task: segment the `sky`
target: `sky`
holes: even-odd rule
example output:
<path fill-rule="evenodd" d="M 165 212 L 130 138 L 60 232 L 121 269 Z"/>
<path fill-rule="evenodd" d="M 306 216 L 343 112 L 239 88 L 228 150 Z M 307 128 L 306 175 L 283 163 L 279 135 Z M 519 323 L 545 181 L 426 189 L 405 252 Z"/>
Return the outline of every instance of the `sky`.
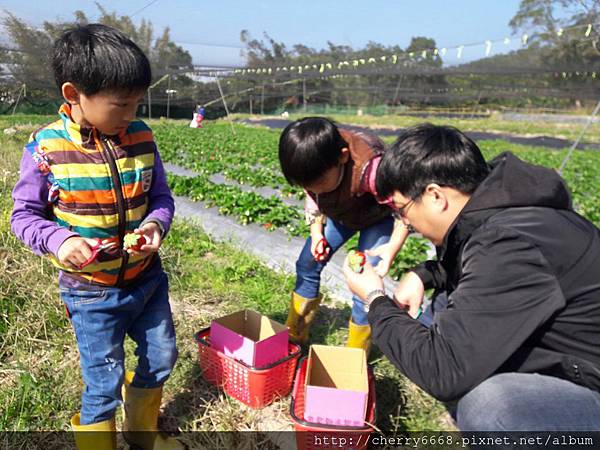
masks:
<path fill-rule="evenodd" d="M 145 19 L 152 22 L 157 36 L 165 27 L 171 28 L 171 39 L 191 53 L 194 64 L 212 66 L 244 66 L 245 60 L 240 54 L 242 45 L 239 38 L 241 30 L 247 29 L 253 37 L 261 38 L 265 31 L 276 41 L 283 42 L 290 47 L 298 42 L 316 49 L 327 47 L 327 41 L 360 49 L 369 41 L 406 47 L 413 36 L 425 36 L 435 39 L 438 47 L 449 48 L 443 60 L 450 64 L 477 59 L 485 56 L 485 40 L 495 41 L 489 51 L 491 55 L 520 47 L 520 36 L 512 35 L 508 23 L 517 11 L 520 0 L 410 0 L 319 0 L 258 0 L 254 1 L 240 0 L 201 1 L 179 0 L 124 0 L 118 1 L 101 1 L 102 6 L 110 12 L 130 16 L 136 24 Z M 83 10 L 92 21 L 100 15 L 95 1 L 49 0 L 24 1 L 20 0 L 0 0 L 0 17 L 8 11 L 37 28 L 46 20 L 71 20 L 75 10 Z M 465 45 L 459 60 L 457 46 Z M 509 36 L 512 41 L 507 44 L 502 41 Z M 480 43 L 474 47 L 467 44 Z"/>

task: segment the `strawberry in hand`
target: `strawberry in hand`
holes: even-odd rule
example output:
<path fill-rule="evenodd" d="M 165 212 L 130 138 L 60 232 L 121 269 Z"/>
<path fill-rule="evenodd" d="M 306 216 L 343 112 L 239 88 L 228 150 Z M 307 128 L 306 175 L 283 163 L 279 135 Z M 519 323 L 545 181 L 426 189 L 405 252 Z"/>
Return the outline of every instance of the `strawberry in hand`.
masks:
<path fill-rule="evenodd" d="M 331 252 L 331 248 L 329 244 L 325 238 L 321 236 L 321 238 L 317 240 L 312 241 L 317 243 L 313 245 L 312 251 L 313 255 L 315 261 L 319 262 L 323 262 L 328 259 Z"/>
<path fill-rule="evenodd" d="M 162 231 L 158 224 L 151 221 L 125 235 L 123 241 L 123 248 L 129 255 L 138 255 L 149 256 L 151 253 L 158 252 L 162 242 Z"/>
<path fill-rule="evenodd" d="M 141 251 L 141 247 L 149 242 L 146 236 L 142 234 L 133 233 L 129 233 L 124 236 L 124 240 L 123 247 L 126 250 L 130 249 L 137 252 Z"/>
<path fill-rule="evenodd" d="M 364 269 L 364 266 L 366 262 L 366 257 L 364 253 L 360 251 L 356 250 L 351 250 L 348 255 L 348 264 L 352 271 L 356 273 L 362 273 Z"/>

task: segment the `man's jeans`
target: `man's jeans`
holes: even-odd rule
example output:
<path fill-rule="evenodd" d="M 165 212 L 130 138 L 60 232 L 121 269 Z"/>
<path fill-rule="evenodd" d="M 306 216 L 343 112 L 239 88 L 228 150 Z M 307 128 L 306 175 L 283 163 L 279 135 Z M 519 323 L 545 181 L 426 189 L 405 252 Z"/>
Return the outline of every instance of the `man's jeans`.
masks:
<path fill-rule="evenodd" d="M 494 432 L 517 431 L 600 431 L 600 393 L 560 378 L 532 373 L 518 373 L 510 372 L 494 375 L 484 381 L 464 396 L 455 404 L 447 405 L 458 426 L 461 431 L 490 431 Z M 419 319 L 426 327 L 431 325 L 435 312 L 447 308 L 447 299 L 445 293 L 435 296 L 430 306 Z"/>
<path fill-rule="evenodd" d="M 310 299 L 318 297 L 319 292 L 321 272 L 328 262 L 316 262 L 311 252 L 311 237 L 308 237 L 296 263 L 296 281 L 295 292 L 302 297 Z M 358 250 L 362 251 L 375 248 L 388 242 L 393 229 L 394 218 L 390 216 L 359 232 Z M 353 236 L 356 232 L 329 218 L 324 228 L 324 236 L 331 248 L 330 258 L 346 242 Z M 365 305 L 359 297 L 353 295 L 352 320 L 357 325 L 368 325 L 367 311 L 365 311 Z M 377 264 L 381 258 L 367 256 L 367 260 L 373 265 Z"/>
<path fill-rule="evenodd" d="M 147 279 L 133 287 L 125 288 L 108 288 L 91 291 L 61 288 L 61 297 L 69 312 L 79 348 L 82 373 L 85 389 L 82 395 L 81 424 L 93 424 L 112 418 L 121 401 L 121 388 L 124 378 L 124 339 L 127 334 L 137 343 L 135 354 L 139 358 L 132 386 L 150 388 L 161 386 L 169 376 L 177 358 L 174 326 L 168 298 L 168 282 L 166 273 L 162 272 L 157 276 Z"/>
<path fill-rule="evenodd" d="M 600 431 L 600 393 L 560 378 L 532 373 L 519 373 L 509 372 L 495 375 L 484 381 L 459 400 L 456 410 L 456 421 L 459 429 L 466 431 Z"/>

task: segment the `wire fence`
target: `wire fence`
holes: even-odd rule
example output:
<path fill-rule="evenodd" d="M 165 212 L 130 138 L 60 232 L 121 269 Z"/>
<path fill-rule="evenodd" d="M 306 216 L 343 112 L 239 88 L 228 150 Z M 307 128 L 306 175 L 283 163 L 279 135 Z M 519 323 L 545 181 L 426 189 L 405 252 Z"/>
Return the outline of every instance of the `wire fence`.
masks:
<path fill-rule="evenodd" d="M 208 119 L 225 115 L 223 98 L 232 112 L 259 114 L 280 114 L 286 111 L 310 111 L 314 113 L 331 114 L 349 112 L 375 115 L 398 114 L 410 110 L 462 110 L 476 116 L 491 110 L 538 110 L 585 113 L 591 111 L 600 97 L 600 55 L 597 73 L 589 67 L 585 70 L 579 66 L 531 67 L 508 66 L 479 68 L 471 65 L 463 67 L 434 67 L 424 64 L 415 64 L 405 67 L 361 67 L 320 74 L 316 71 L 300 75 L 292 73 L 242 74 L 233 70 L 214 72 L 201 68 L 186 71 L 174 70 L 155 79 L 140 107 L 140 116 L 151 117 L 190 118 L 196 104 L 207 104 Z M 0 79 L 0 114 L 20 112 L 45 114 L 54 113 L 61 101 L 51 80 L 31 77 L 25 72 L 5 72 Z M 217 72 L 221 81 L 221 90 L 216 82 Z"/>

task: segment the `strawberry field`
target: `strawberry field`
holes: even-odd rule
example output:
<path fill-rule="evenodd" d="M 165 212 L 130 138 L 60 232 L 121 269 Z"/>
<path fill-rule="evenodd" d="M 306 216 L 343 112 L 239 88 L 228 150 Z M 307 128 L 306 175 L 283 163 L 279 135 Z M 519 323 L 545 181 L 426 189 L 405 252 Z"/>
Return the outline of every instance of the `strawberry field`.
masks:
<path fill-rule="evenodd" d="M 75 338 L 59 298 L 55 268 L 47 261 L 35 256 L 17 240 L 10 230 L 9 219 L 12 206 L 10 192 L 18 176 L 18 166 L 23 146 L 31 132 L 54 119 L 52 116 L 3 116 L 0 122 L 0 156 L 3 160 L 0 233 L 0 317 L 0 334 L 3 344 L 0 349 L 0 370 L 3 374 L 0 401 L 5 406 L 0 418 L 0 426 L 6 430 L 67 430 L 71 413 L 79 406 L 82 387 Z M 171 296 L 181 356 L 166 389 L 163 419 L 185 431 L 210 430 L 269 430 L 290 429 L 286 401 L 278 402 L 257 414 L 225 396 L 202 380 L 196 358 L 197 346 L 192 337 L 195 332 L 207 326 L 210 320 L 246 307 L 260 311 L 281 322 L 285 320 L 289 295 L 294 285 L 293 275 L 271 270 L 247 250 L 217 240 L 192 223 L 185 221 L 182 207 L 161 252 L 171 283 Z M 157 121 L 149 122 L 156 135 L 162 158 L 167 162 L 194 172 L 195 176 L 168 176 L 171 185 L 178 195 L 199 200 L 198 207 L 214 206 L 212 217 L 218 217 L 216 209 L 231 223 L 247 224 L 236 228 L 258 233 L 269 242 L 296 240 L 307 232 L 301 213 L 302 192 L 287 186 L 280 172 L 277 157 L 278 131 L 235 124 L 235 136 L 228 123 L 210 122 L 202 129 L 189 129 L 186 123 Z M 393 436 L 406 431 L 455 430 L 443 407 L 400 374 L 385 358 L 375 353 L 372 361 L 377 381 L 378 427 Z M 577 210 L 600 225 L 600 204 L 597 193 L 600 182 L 600 151 L 576 151 L 567 165 L 564 175 L 572 192 Z M 350 307 L 325 303 L 314 326 L 314 342 L 330 345 L 344 345 Z M 488 159 L 508 149 L 526 160 L 554 168 L 559 167 L 567 151 L 514 145 L 498 140 L 478 142 Z M 423 239 L 411 237 L 397 259 L 392 275 L 396 277 L 404 270 L 423 259 L 428 247 Z M 127 342 L 127 361 L 135 362 L 133 344 Z M 276 253 L 281 251 L 274 245 L 267 252 Z"/>
<path fill-rule="evenodd" d="M 174 175 L 169 175 L 169 181 L 175 194 L 187 196 L 198 201 L 204 201 L 209 206 L 217 206 L 220 213 L 235 216 L 241 224 L 256 223 L 262 224 L 266 229 L 284 228 L 292 235 L 302 235 L 308 232 L 308 228 L 304 225 L 300 211 L 301 203 L 292 201 L 303 199 L 302 189 L 288 186 L 278 168 L 277 149 L 278 133 L 267 129 L 236 126 L 235 136 L 227 123 L 213 123 L 201 130 L 169 124 L 159 124 L 153 127 L 163 160 L 192 170 L 198 174 L 193 178 Z M 270 188 L 274 190 L 273 195 L 267 196 L 241 189 L 245 184 L 255 188 Z M 219 174 L 236 184 L 215 183 L 210 177 Z"/>
<path fill-rule="evenodd" d="M 208 207 L 217 207 L 220 214 L 232 216 L 241 224 L 257 223 L 267 230 L 281 229 L 293 236 L 304 236 L 308 234 L 308 228 L 304 223 L 302 208 L 303 193 L 301 189 L 289 186 L 280 172 L 277 153 L 279 131 L 235 124 L 235 135 L 228 123 L 210 123 L 203 129 L 192 129 L 183 124 L 166 123 L 160 122 L 152 126 L 164 161 L 192 170 L 198 175 L 194 177 L 169 174 L 169 182 L 175 194 L 203 202 Z M 600 202 L 595 194 L 600 182 L 600 151 L 575 151 L 563 174 L 572 192 L 576 209 L 583 215 L 598 225 L 600 221 Z M 567 149 L 559 151 L 507 143 L 500 140 L 478 142 L 487 160 L 509 149 L 525 160 L 551 168 L 557 168 L 567 153 Z M 396 278 L 407 268 L 426 257 L 427 245 L 422 238 L 411 237 L 399 256 L 392 271 L 392 276 Z M 354 246 L 354 242 L 349 242 L 348 247 Z M 389 144 L 394 138 L 386 138 Z"/>
<path fill-rule="evenodd" d="M 194 177 L 168 174 L 169 183 L 174 193 L 202 203 L 207 207 L 217 207 L 220 214 L 230 216 L 243 225 L 256 223 L 268 231 L 281 230 L 291 236 L 308 236 L 308 228 L 305 224 L 302 210 L 304 194 L 300 188 L 289 186 L 280 171 L 277 152 L 280 131 L 234 123 L 234 133 L 230 124 L 222 121 L 208 122 L 202 130 L 189 128 L 187 122 L 153 121 L 150 124 L 154 132 L 163 161 L 195 172 Z M 596 224 L 600 226 L 600 200 L 596 194 L 600 184 L 600 150 L 574 151 L 563 174 L 572 193 L 575 207 L 578 212 Z M 568 149 L 559 150 L 514 144 L 501 140 L 483 140 L 478 143 L 487 160 L 508 149 L 524 160 L 551 168 L 558 168 L 566 155 Z M 428 246 L 424 239 L 411 236 L 405 245 L 394 266 L 391 274 L 393 278 L 398 278 L 402 271 L 425 259 Z M 19 116 L 14 122 L 47 123 L 54 118 L 45 116 Z M 354 246 L 357 242 L 351 239 L 346 248 Z M 382 138 L 390 145 L 395 138 Z M 6 119 L 7 125 L 12 125 L 10 115 Z"/>

